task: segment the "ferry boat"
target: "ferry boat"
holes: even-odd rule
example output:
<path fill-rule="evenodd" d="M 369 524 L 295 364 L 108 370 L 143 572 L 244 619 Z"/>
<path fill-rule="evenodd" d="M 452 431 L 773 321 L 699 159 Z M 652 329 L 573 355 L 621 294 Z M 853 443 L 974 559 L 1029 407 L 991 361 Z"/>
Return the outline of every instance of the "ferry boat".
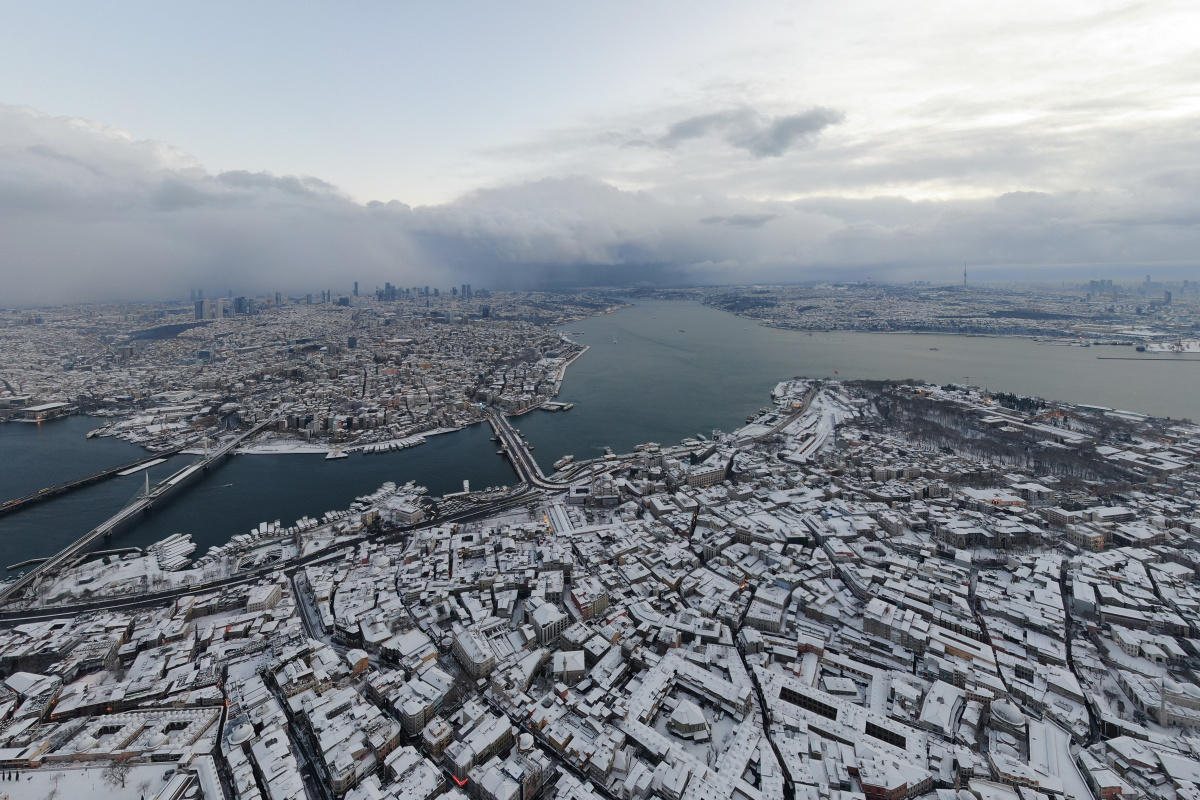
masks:
<path fill-rule="evenodd" d="M 573 455 L 564 455 L 564 456 L 555 462 L 554 461 L 553 467 L 556 471 L 560 470 L 572 462 L 574 459 Z"/>

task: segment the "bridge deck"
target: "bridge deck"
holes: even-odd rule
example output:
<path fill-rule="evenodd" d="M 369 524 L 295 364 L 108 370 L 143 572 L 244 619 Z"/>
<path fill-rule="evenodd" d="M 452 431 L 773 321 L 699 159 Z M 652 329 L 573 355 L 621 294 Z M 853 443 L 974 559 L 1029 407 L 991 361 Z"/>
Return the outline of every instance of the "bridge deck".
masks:
<path fill-rule="evenodd" d="M 262 421 L 247 431 L 222 445 L 216 450 L 180 470 L 151 488 L 147 494 L 142 495 L 58 553 L 23 575 L 0 592 L 0 605 L 4 604 L 31 585 L 44 574 L 83 552 L 91 543 L 104 536 L 109 534 L 141 512 L 151 507 L 154 503 L 179 487 L 190 477 L 207 468 L 210 464 L 226 455 L 248 438 L 260 432 L 272 422 L 272 418 Z"/>
<path fill-rule="evenodd" d="M 9 500 L 0 505 L 0 514 L 13 512 L 26 507 L 52 498 L 79 488 L 111 478 L 128 470 L 132 470 L 178 453 L 179 449 L 173 449 L 92 473 L 87 475 L 57 484 L 20 497 Z"/>
<path fill-rule="evenodd" d="M 547 491 L 560 492 L 568 489 L 570 485 L 551 481 L 544 476 L 539 466 L 529 453 L 520 437 L 512 427 L 507 418 L 500 412 L 491 412 L 489 416 L 489 420 L 505 448 L 509 458 L 521 479 L 533 486 Z"/>

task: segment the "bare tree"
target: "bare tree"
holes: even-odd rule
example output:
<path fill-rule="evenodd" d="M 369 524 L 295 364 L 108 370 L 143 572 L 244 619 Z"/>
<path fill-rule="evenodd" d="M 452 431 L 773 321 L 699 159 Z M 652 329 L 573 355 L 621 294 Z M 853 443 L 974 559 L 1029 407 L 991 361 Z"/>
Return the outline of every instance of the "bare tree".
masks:
<path fill-rule="evenodd" d="M 102 778 L 107 782 L 114 786 L 118 785 L 123 789 L 129 776 L 132 766 L 127 762 L 115 762 L 104 769 L 102 773 Z"/>

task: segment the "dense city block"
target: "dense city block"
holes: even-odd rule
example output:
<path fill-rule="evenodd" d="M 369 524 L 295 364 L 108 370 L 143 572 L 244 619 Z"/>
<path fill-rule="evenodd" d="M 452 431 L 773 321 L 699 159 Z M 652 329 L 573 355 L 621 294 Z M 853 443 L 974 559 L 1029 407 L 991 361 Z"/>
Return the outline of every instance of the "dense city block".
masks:
<path fill-rule="evenodd" d="M 958 385 L 783 380 L 743 428 L 561 465 L 549 477 L 530 464 L 519 486 L 433 499 L 420 486 L 389 484 L 322 518 L 267 524 L 191 562 L 186 544 L 167 539 L 141 556 L 74 561 L 44 574 L 5 607 L 0 635 L 0 767 L 21 798 L 86 787 L 102 796 L 346 800 L 650 800 L 813 800 L 992 799 L 1196 797 L 1200 780 L 1199 517 L 1196 513 L 1200 428 L 1095 406 L 1072 406 Z M 343 386 L 331 371 L 286 389 L 260 371 L 243 413 L 279 414 L 317 396 L 345 398 L 364 376 L 378 407 L 420 368 L 412 359 L 451 359 L 491 341 L 529 354 L 531 396 L 570 352 L 569 345 L 507 321 L 495 330 L 472 323 L 431 329 L 444 349 L 422 356 L 419 335 L 393 363 L 392 383 L 367 368 Z M 177 367 L 193 380 L 233 380 L 238 357 Z M 488 395 L 509 364 L 490 362 L 489 371 L 443 383 Z M 407 323 L 399 319 L 371 334 L 380 348 Z M 478 402 L 513 412 L 502 389 Z M 496 417 L 497 438 L 520 437 Z M 131 373 L 116 363 L 95 378 Z M 282 423 L 261 434 L 276 443 Z"/>

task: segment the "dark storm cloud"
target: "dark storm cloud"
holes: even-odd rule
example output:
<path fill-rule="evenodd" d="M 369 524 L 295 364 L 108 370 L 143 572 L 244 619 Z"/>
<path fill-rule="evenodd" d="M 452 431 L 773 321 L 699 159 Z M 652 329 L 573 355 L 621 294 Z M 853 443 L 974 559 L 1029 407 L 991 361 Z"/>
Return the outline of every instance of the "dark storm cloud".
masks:
<path fill-rule="evenodd" d="M 747 150 L 758 158 L 780 156 L 790 148 L 807 142 L 824 128 L 841 122 L 845 117 L 842 113 L 831 109 L 815 108 L 807 112 L 800 114 L 774 118 L 759 126 L 752 126 L 730 139 L 730 143 L 737 147 Z"/>
<path fill-rule="evenodd" d="M 1042 276 L 1059 269 L 1101 275 L 1111 264 L 1191 263 L 1200 247 L 1200 182 L 1194 169 L 1158 169 L 1111 183 L 1111 188 L 1053 192 L 1014 191 L 983 198 L 917 202 L 895 197 L 857 198 L 811 196 L 793 201 L 746 199 L 715 191 L 626 191 L 593 177 L 577 176 L 514 183 L 471 193 L 446 204 L 411 207 L 397 201 L 358 204 L 321 179 L 239 171 L 209 174 L 184 152 L 161 143 L 138 141 L 105 126 L 0 106 L 0 275 L 4 306 L 77 300 L 185 298 L 190 287 L 251 293 L 346 290 L 357 280 L 362 287 L 470 282 L 490 287 L 575 284 L 797 281 L 813 278 L 938 279 L 961 272 L 961 264 L 1038 265 Z M 766 153 L 820 128 L 814 121 L 793 125 L 785 117 L 751 125 L 720 115 L 674 129 L 675 141 L 714 135 L 760 137 L 754 147 Z"/>
<path fill-rule="evenodd" d="M 714 224 L 745 228 L 760 228 L 771 220 L 777 218 L 779 214 L 766 213 L 764 214 L 738 214 L 727 216 L 711 216 L 700 219 L 701 223 L 710 225 Z"/>
<path fill-rule="evenodd" d="M 425 268 L 407 233 L 394 218 L 381 219 L 319 179 L 244 172 L 209 174 L 188 155 L 166 144 L 133 140 L 123 132 L 81 120 L 50 117 L 27 109 L 0 106 L 0 268 L 5 286 L 4 305 L 72 301 L 186 297 L 190 287 L 247 292 L 298 291 L 343 286 L 385 275 L 392 280 Z"/>
<path fill-rule="evenodd" d="M 336 187 L 320 179 L 309 176 L 289 176 L 277 177 L 263 172 L 255 173 L 243 170 L 221 172 L 216 178 L 222 184 L 231 187 L 248 190 L 258 190 L 279 191 L 294 195 L 314 197 L 323 196 L 334 196 L 338 194 Z"/>
<path fill-rule="evenodd" d="M 654 140 L 653 144 L 662 148 L 674 148 L 683 142 L 717 135 L 730 146 L 747 151 L 758 158 L 779 157 L 790 149 L 808 144 L 823 130 L 844 120 L 844 113 L 833 109 L 816 107 L 804 112 L 787 116 L 769 117 L 749 108 L 732 109 L 688 118 L 672 124 L 664 135 Z"/>

